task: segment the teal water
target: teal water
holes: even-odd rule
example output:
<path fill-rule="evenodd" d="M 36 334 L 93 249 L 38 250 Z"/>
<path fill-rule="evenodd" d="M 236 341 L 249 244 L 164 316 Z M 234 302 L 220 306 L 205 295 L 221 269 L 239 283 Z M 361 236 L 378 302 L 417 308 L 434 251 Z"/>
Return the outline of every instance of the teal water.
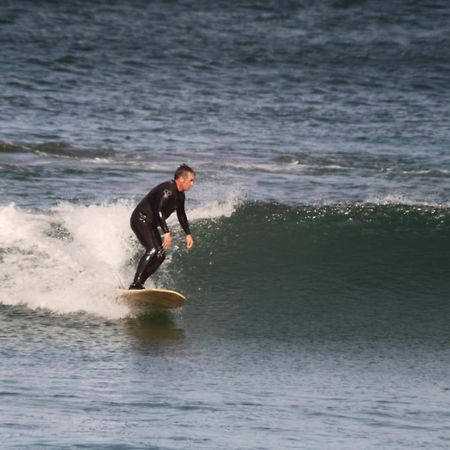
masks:
<path fill-rule="evenodd" d="M 52 236 L 40 223 L 43 235 L 40 252 L 18 241 L 2 253 L 3 281 L 1 315 L 2 344 L 1 397 L 2 434 L 8 448 L 270 448 L 364 447 L 445 448 L 449 441 L 448 412 L 449 279 L 449 227 L 448 209 L 369 205 L 311 208 L 296 208 L 273 204 L 252 203 L 237 205 L 231 214 L 193 220 L 193 231 L 200 237 L 194 253 L 176 251 L 153 282 L 178 289 L 187 295 L 188 303 L 181 312 L 159 313 L 144 311 L 135 316 L 116 300 L 115 283 L 131 274 L 134 246 L 126 251 L 114 277 L 98 280 L 104 269 L 101 246 L 91 250 L 78 229 L 61 230 L 56 214 L 42 220 L 55 230 Z M 60 269 L 53 268 L 67 259 L 74 265 L 97 268 L 96 274 L 83 271 L 67 274 L 67 263 Z M 29 287 L 17 292 L 24 264 Z M 106 207 L 110 220 L 119 219 L 122 211 Z M 112 241 L 106 232 L 103 245 Z"/>
<path fill-rule="evenodd" d="M 20 2 L 4 2 L 0 8 L 0 54 L 2 62 L 0 118 L 0 437 L 4 449 L 188 449 L 447 448 L 449 444 L 449 297 L 450 249 L 448 124 L 449 100 L 447 52 L 450 10 L 446 2 L 265 2 L 150 2 Z M 166 262 L 148 285 L 174 288 L 188 295 L 184 309 L 166 314 L 144 311 L 136 315 L 117 299 L 116 287 L 129 283 L 141 251 L 129 228 L 129 216 L 136 202 L 154 185 L 171 177 L 174 169 L 185 161 L 198 171 L 197 181 L 186 202 L 196 245 L 187 253 L 176 221 L 170 221 L 176 240 Z"/>

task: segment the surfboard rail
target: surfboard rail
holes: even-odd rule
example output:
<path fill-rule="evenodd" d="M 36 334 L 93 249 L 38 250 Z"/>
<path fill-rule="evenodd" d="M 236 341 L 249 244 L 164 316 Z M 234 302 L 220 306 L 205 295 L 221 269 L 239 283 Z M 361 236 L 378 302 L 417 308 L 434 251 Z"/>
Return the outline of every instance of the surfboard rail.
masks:
<path fill-rule="evenodd" d="M 119 298 L 134 306 L 151 306 L 157 308 L 172 309 L 182 307 L 186 302 L 186 297 L 182 294 L 174 290 L 158 288 L 152 288 L 150 289 L 138 289 L 134 290 L 122 289 L 118 289 L 118 294 Z"/>

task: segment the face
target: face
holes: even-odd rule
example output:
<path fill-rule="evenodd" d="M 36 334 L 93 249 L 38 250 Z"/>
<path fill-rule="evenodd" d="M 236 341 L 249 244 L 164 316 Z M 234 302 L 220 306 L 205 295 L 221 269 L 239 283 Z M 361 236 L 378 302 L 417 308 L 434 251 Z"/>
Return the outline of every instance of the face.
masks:
<path fill-rule="evenodd" d="M 181 182 L 180 185 L 182 189 L 182 191 L 189 191 L 194 184 L 195 180 L 195 175 L 191 174 L 193 173 L 189 173 L 184 177 L 180 177 Z"/>

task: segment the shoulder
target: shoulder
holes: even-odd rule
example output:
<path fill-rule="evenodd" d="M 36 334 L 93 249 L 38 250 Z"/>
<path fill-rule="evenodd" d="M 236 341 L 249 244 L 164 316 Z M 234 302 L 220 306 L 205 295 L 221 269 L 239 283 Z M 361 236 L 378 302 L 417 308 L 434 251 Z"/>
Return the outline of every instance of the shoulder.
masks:
<path fill-rule="evenodd" d="M 166 181 L 168 182 L 164 182 L 157 186 L 156 190 L 157 189 L 163 197 L 168 198 L 176 195 L 177 193 L 176 184 L 172 181 Z"/>
<path fill-rule="evenodd" d="M 159 190 L 166 189 L 172 189 L 172 185 L 174 185 L 175 184 L 171 182 L 173 181 L 166 181 L 157 185 L 157 186 L 154 188 Z"/>
<path fill-rule="evenodd" d="M 167 181 L 159 184 L 154 187 L 153 190 L 154 191 L 163 192 L 161 191 L 168 190 L 172 191 L 177 188 L 176 187 L 175 183 L 172 183 L 171 181 Z"/>

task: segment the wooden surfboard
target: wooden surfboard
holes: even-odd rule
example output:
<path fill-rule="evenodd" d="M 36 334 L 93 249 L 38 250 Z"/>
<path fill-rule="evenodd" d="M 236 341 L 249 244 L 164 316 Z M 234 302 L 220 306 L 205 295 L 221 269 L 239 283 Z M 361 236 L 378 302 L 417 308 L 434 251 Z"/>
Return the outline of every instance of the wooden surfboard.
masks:
<path fill-rule="evenodd" d="M 178 308 L 184 305 L 186 301 L 186 297 L 180 293 L 173 290 L 161 289 L 153 288 L 155 289 L 138 289 L 134 290 L 120 289 L 118 291 L 119 297 L 134 306 L 150 306 L 155 308 L 170 309 Z"/>

